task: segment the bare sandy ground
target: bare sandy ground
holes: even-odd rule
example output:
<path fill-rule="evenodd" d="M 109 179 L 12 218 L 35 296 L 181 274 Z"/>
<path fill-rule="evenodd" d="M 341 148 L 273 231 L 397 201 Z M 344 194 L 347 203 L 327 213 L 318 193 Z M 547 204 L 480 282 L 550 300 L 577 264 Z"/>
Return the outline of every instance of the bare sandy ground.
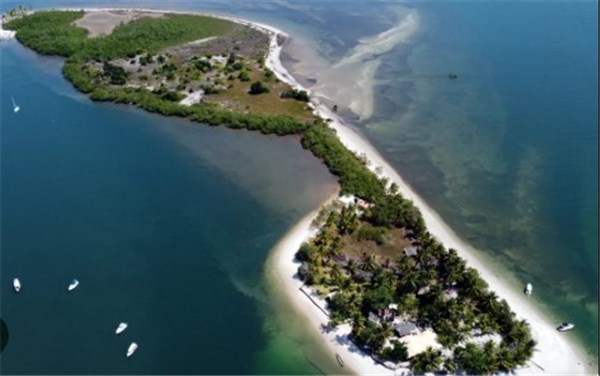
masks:
<path fill-rule="evenodd" d="M 0 21 L 0 41 L 5 40 L 9 40 L 14 38 L 16 34 L 15 31 L 3 29 L 3 23 L 5 22 L 4 19 Z"/>
<path fill-rule="evenodd" d="M 155 12 L 148 12 L 136 10 L 97 10 L 93 11 L 86 11 L 83 17 L 75 21 L 74 24 L 89 31 L 88 37 L 96 37 L 109 34 L 118 26 L 123 23 L 124 24 L 140 18 L 147 17 L 159 18 L 163 16 L 163 13 Z"/>

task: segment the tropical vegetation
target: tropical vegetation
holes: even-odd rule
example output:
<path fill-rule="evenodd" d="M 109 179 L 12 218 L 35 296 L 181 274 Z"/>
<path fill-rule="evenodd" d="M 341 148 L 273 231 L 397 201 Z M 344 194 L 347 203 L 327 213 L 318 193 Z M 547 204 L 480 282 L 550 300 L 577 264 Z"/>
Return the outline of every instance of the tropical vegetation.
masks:
<path fill-rule="evenodd" d="M 301 264 L 298 271 L 305 283 L 327 298 L 331 327 L 347 322 L 352 325 L 352 338 L 357 345 L 369 352 L 380 361 L 397 363 L 407 360 L 406 350 L 401 339 L 394 331 L 389 321 L 373 321 L 370 316 L 376 315 L 394 304 L 395 316 L 415 323 L 421 328 L 431 328 L 437 336 L 437 340 L 446 352 L 431 348 L 408 359 L 414 372 L 454 371 L 461 370 L 470 374 L 488 374 L 500 372 L 510 372 L 530 359 L 536 346 L 527 323 L 517 319 L 505 300 L 501 300 L 492 292 L 476 270 L 467 266 L 454 249 L 446 250 L 426 229 L 419 211 L 397 192 L 397 188 L 392 184 L 383 194 L 376 196 L 372 206 L 343 205 L 335 210 L 328 209 L 316 224 L 320 229 L 314 238 L 301 246 L 296 255 Z M 416 251 L 412 254 L 403 251 L 410 246 Z M 371 248 L 369 252 L 359 250 Z M 402 233 L 402 239 L 395 235 Z"/>
<path fill-rule="evenodd" d="M 63 74 L 75 87 L 95 100 L 132 105 L 168 116 L 176 116 L 211 125 L 222 125 L 280 135 L 298 135 L 303 147 L 319 158 L 338 179 L 342 192 L 367 201 L 370 205 L 363 207 L 353 205 L 327 209 L 319 216 L 317 236 L 298 249 L 297 258 L 301 263 L 298 272 L 305 283 L 328 297 L 331 325 L 347 322 L 352 325 L 352 339 L 363 349 L 382 361 L 401 362 L 410 361 L 413 370 L 421 372 L 444 370 L 480 373 L 508 372 L 525 363 L 532 355 L 535 345 L 527 323 L 517 319 L 506 302 L 491 292 L 476 270 L 469 268 L 453 249 L 446 250 L 428 231 L 418 209 L 398 192 L 397 187 L 369 170 L 366 160 L 349 151 L 326 122 L 313 116 L 305 103 L 309 100 L 307 92 L 293 90 L 277 80 L 264 65 L 264 51 L 253 56 L 247 56 L 229 51 L 219 58 L 208 54 L 180 57 L 171 47 L 226 32 L 233 26 L 230 22 L 209 17 L 182 15 L 167 15 L 161 18 L 144 18 L 119 26 L 107 37 L 88 38 L 86 30 L 72 25 L 84 12 L 46 11 L 26 15 L 10 20 L 4 27 L 15 30 L 20 42 L 40 53 L 65 57 Z M 410 358 L 405 344 L 388 322 L 375 323 L 367 317 L 395 304 L 396 314 L 434 331 L 440 344 L 450 353 L 431 348 Z M 189 93 L 201 91 L 204 96 L 200 102 L 188 106 L 179 102 Z M 415 247 L 414 256 L 403 252 L 403 246 Z M 224 104 L 236 102 L 236 106 L 227 108 Z M 476 338 L 493 338 L 481 343 Z"/>

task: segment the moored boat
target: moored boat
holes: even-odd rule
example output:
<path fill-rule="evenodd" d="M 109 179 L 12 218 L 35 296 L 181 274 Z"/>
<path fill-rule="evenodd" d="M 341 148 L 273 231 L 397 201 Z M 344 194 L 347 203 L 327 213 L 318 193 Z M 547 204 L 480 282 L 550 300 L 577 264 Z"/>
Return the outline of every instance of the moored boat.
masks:
<path fill-rule="evenodd" d="M 572 330 L 575 326 L 574 324 L 566 322 L 562 322 L 557 328 L 558 331 L 560 332 L 564 332 Z"/>
<path fill-rule="evenodd" d="M 19 112 L 20 108 L 16 103 L 15 104 L 14 98 L 11 97 L 12 102 L 13 106 L 13 112 L 15 113 Z"/>
<path fill-rule="evenodd" d="M 69 285 L 68 287 L 68 291 L 71 291 L 78 287 L 79 283 L 80 282 L 76 279 L 73 279 Z"/>
<path fill-rule="evenodd" d="M 19 279 L 18 278 L 14 278 L 13 281 L 13 287 L 15 291 L 15 292 L 19 292 L 21 288 L 21 284 Z"/>
<path fill-rule="evenodd" d="M 524 289 L 524 294 L 528 296 L 530 296 L 532 292 L 532 285 L 531 283 L 527 283 Z"/>
<path fill-rule="evenodd" d="M 129 324 L 125 322 L 121 322 L 118 326 L 115 332 L 117 335 L 121 333 L 127 329 L 128 325 Z"/>
<path fill-rule="evenodd" d="M 126 354 L 128 358 L 132 356 L 134 354 L 138 347 L 138 345 L 136 342 L 132 342 L 129 346 L 127 350 L 127 354 Z"/>

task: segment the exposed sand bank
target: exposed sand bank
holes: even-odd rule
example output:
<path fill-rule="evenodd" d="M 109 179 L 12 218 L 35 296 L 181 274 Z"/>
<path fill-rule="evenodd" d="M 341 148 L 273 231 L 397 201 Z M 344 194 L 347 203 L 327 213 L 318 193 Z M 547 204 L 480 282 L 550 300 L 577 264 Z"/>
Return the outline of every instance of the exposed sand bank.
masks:
<path fill-rule="evenodd" d="M 377 150 L 332 111 L 314 99 L 313 105 L 317 114 L 324 118 L 332 119 L 329 125 L 337 131 L 341 141 L 347 148 L 360 154 L 365 154 L 373 170 L 380 166 L 383 175 L 398 185 L 402 194 L 413 201 L 420 210 L 430 232 L 448 248 L 455 248 L 466 261 L 468 265 L 477 269 L 500 298 L 506 299 L 519 318 L 526 319 L 531 325 L 533 337 L 538 342 L 537 351 L 528 366 L 518 370 L 518 374 L 596 374 L 596 370 L 589 366 L 583 350 L 566 334 L 558 333 L 555 329 L 556 323 L 552 322 L 517 289 L 496 275 L 493 270 L 484 264 L 478 256 L 479 252 L 458 237 L 442 220 L 402 179 L 399 175 L 384 159 Z M 346 368 L 361 374 L 390 374 L 394 372 L 375 363 L 371 358 L 354 347 L 346 338 L 350 328 L 342 325 L 334 331 L 322 334 L 321 325 L 328 322 L 326 315 L 299 290 L 301 283 L 295 276 L 298 265 L 293 261 L 295 253 L 302 242 L 314 235 L 314 231 L 310 229 L 310 222 L 317 212 L 313 212 L 304 218 L 286 234 L 274 249 L 269 263 L 275 276 L 281 285 L 286 286 L 290 299 L 299 312 L 311 322 L 311 330 L 321 336 L 332 356 L 337 353 L 342 357 Z M 276 28 L 235 18 L 211 15 L 261 30 L 269 34 L 271 38 L 269 54 L 265 63 L 276 75 L 279 79 L 298 89 L 305 90 L 287 71 L 281 63 L 279 56 L 282 48 L 277 41 L 277 35 L 288 36 Z M 140 9 L 139 11 L 159 13 L 178 13 L 210 15 L 206 13 Z M 380 35 L 383 40 L 390 35 Z"/>
<path fill-rule="evenodd" d="M 15 32 L 11 30 L 5 30 L 1 28 L 0 29 L 0 40 L 6 40 L 13 39 L 15 36 Z"/>
<path fill-rule="evenodd" d="M 0 41 L 3 40 L 9 40 L 14 38 L 16 33 L 15 32 L 11 30 L 7 30 L 3 29 L 3 22 L 0 22 Z"/>
<path fill-rule="evenodd" d="M 533 338 L 538 342 L 537 351 L 527 366 L 518 370 L 517 374 L 596 374 L 596 371 L 585 355 L 585 351 L 569 338 L 569 334 L 558 333 L 555 328 L 557 324 L 553 322 L 524 296 L 521 291 L 498 277 L 494 271 L 485 265 L 477 255 L 479 252 L 458 237 L 443 221 L 403 180 L 400 176 L 384 159 L 376 149 L 332 111 L 314 99 L 315 112 L 323 118 L 333 120 L 328 124 L 336 130 L 341 141 L 349 149 L 359 154 L 364 154 L 370 162 L 370 167 L 373 172 L 380 166 L 382 175 L 398 185 L 402 194 L 413 201 L 421 212 L 429 231 L 448 248 L 455 248 L 468 265 L 477 269 L 493 291 L 502 299 L 506 299 L 517 316 L 528 321 L 531 326 Z M 339 341 L 332 341 L 329 335 L 324 335 L 325 342 L 329 344 L 332 352 L 344 352 L 355 355 L 356 363 L 348 363 L 352 369 L 361 374 L 382 374 L 392 372 L 383 367 L 365 359 L 365 355 L 352 351 L 351 347 L 341 345 Z M 272 37 L 271 49 L 266 64 L 279 78 L 297 89 L 310 91 L 300 85 L 287 71 L 280 61 L 281 46 Z M 300 244 L 298 240 L 301 234 L 308 238 L 311 232 L 301 226 L 306 220 L 295 226 L 273 252 L 292 257 Z M 275 256 L 280 268 L 276 268 L 281 274 L 281 278 L 293 281 L 296 270 L 292 270 L 289 262 L 282 256 Z M 319 310 L 315 311 L 311 302 L 311 308 L 307 305 L 300 310 L 307 316 L 318 316 Z M 294 284 L 290 281 L 290 295 L 296 300 L 300 297 Z M 315 330 L 319 330 L 321 322 L 315 320 Z"/>
<path fill-rule="evenodd" d="M 75 25 L 88 30 L 88 37 L 95 37 L 110 34 L 116 27 L 123 23 L 124 24 L 140 18 L 147 17 L 159 18 L 163 16 L 161 13 L 153 12 L 147 12 L 135 10 L 98 10 L 86 12 L 84 16 L 74 22 Z"/>
<path fill-rule="evenodd" d="M 356 46 L 352 48 L 336 61 L 331 61 L 315 52 L 319 48 L 311 41 L 294 37 L 286 47 L 285 53 L 294 58 L 292 62 L 288 57 L 286 66 L 293 72 L 309 72 L 315 82 L 305 84 L 312 88 L 316 96 L 336 103 L 342 111 L 348 109 L 364 120 L 371 117 L 375 108 L 374 93 L 377 82 L 376 74 L 382 62 L 381 55 L 389 52 L 398 46 L 411 42 L 421 29 L 422 20 L 420 14 L 415 10 L 399 5 L 395 24 L 388 29 L 378 34 L 361 38 Z"/>

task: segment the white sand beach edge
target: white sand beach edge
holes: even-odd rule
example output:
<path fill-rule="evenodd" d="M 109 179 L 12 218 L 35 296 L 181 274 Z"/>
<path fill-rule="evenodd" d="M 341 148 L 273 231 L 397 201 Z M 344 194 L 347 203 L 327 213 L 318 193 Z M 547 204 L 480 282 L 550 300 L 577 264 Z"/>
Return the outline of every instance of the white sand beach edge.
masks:
<path fill-rule="evenodd" d="M 0 41 L 5 40 L 9 40 L 14 38 L 16 34 L 17 33 L 11 30 L 7 30 L 3 29 L 3 24 L 4 23 L 0 22 Z"/>
<path fill-rule="evenodd" d="M 538 342 L 537 350 L 528 366 L 518 370 L 517 374 L 528 375 L 532 374 L 579 375 L 587 375 L 596 374 L 596 370 L 590 365 L 583 349 L 566 335 L 556 331 L 556 325 L 524 296 L 521 291 L 517 290 L 499 277 L 477 257 L 478 251 L 461 239 L 403 180 L 400 176 L 372 145 L 356 132 L 331 110 L 314 99 L 315 113 L 324 119 L 330 119 L 329 125 L 336 130 L 341 142 L 351 151 L 365 155 L 373 172 L 380 166 L 382 175 L 397 184 L 402 195 L 414 202 L 421 212 L 429 232 L 448 248 L 453 248 L 466 260 L 468 265 L 476 269 L 501 299 L 506 299 L 517 316 L 528 321 L 531 326 L 533 338 Z M 302 311 L 306 316 L 322 317 L 321 321 L 313 318 L 316 326 L 312 329 L 321 332 L 321 324 L 328 322 L 326 316 L 319 310 L 298 290 L 299 286 L 294 277 L 297 269 L 292 270 L 293 256 L 302 242 L 297 241 L 302 233 L 308 240 L 312 233 L 308 227 L 310 221 L 305 217 L 284 239 L 275 249 L 275 257 L 281 277 L 289 280 L 291 298 L 307 300 L 307 304 L 297 303 L 298 307 L 303 306 Z M 349 333 L 349 328 L 338 328 L 339 333 L 323 334 L 324 341 L 330 346 L 332 351 L 340 354 L 351 369 L 360 374 L 393 374 L 391 370 L 377 364 L 373 360 L 350 345 L 342 345 L 345 341 L 337 336 Z M 282 46 L 278 45 L 276 36 L 272 36 L 270 53 L 265 64 L 273 70 L 277 77 L 297 89 L 311 91 L 299 84 L 281 63 L 280 56 Z M 288 35 L 272 27 L 267 27 L 267 31 L 288 37 Z M 351 361 L 345 360 L 349 356 L 353 357 Z M 261 28 L 265 26 L 260 24 L 254 24 Z"/>
<path fill-rule="evenodd" d="M 558 333 L 553 322 L 519 291 L 495 274 L 493 270 L 484 264 L 478 256 L 479 252 L 458 237 L 455 232 L 446 225 L 437 213 L 428 206 L 403 180 L 400 176 L 385 160 L 374 147 L 333 112 L 315 99 L 312 103 L 315 109 L 315 113 L 325 119 L 331 119 L 329 125 L 336 130 L 341 142 L 349 149 L 359 154 L 364 154 L 370 162 L 370 168 L 374 171 L 377 167 L 381 168 L 382 175 L 398 185 L 403 196 L 412 200 L 421 212 L 429 232 L 448 248 L 454 248 L 466 260 L 468 265 L 476 269 L 500 298 L 506 299 L 519 318 L 525 319 L 530 323 L 533 337 L 538 343 L 537 350 L 528 366 L 517 371 L 518 374 L 579 375 L 597 374 L 597 370 L 588 364 L 584 350 L 565 334 Z M 298 265 L 294 261 L 294 255 L 301 243 L 315 234 L 310 228 L 310 224 L 317 211 L 306 216 L 283 237 L 272 252 L 273 271 L 284 286 L 299 313 L 303 315 L 312 323 L 311 329 L 321 337 L 333 355 L 339 353 L 347 367 L 358 374 L 371 375 L 393 374 L 393 371 L 375 363 L 370 357 L 356 349 L 344 339 L 350 329 L 343 326 L 327 334 L 322 333 L 320 324 L 327 324 L 327 318 L 299 289 L 301 282 L 295 277 Z M 66 10 L 105 11 L 118 10 L 206 15 L 228 20 L 264 31 L 270 36 L 270 48 L 266 64 L 275 74 L 281 80 L 300 90 L 311 91 L 303 87 L 293 78 L 282 64 L 280 59 L 281 47 L 277 40 L 278 35 L 289 37 L 286 33 L 274 27 L 237 18 L 203 12 L 162 10 L 158 9 L 102 8 L 85 8 L 60 8 Z"/>
<path fill-rule="evenodd" d="M 342 325 L 331 331 L 325 332 L 322 328 L 327 325 L 329 320 L 325 313 L 313 303 L 300 289 L 303 283 L 296 275 L 300 264 L 295 260 L 295 254 L 302 243 L 316 234 L 317 230 L 311 228 L 311 223 L 318 214 L 319 208 L 304 217 L 288 231 L 272 250 L 271 255 L 267 263 L 267 270 L 269 282 L 277 285 L 278 289 L 284 291 L 291 305 L 306 318 L 312 331 L 324 341 L 327 354 L 334 363 L 336 354 L 340 356 L 345 366 L 339 369 L 339 373 L 354 373 L 364 375 L 394 375 L 392 371 L 375 362 L 370 356 L 360 350 L 349 341 L 348 336 L 351 330 L 348 324 Z M 337 194 L 326 201 L 336 200 Z"/>

